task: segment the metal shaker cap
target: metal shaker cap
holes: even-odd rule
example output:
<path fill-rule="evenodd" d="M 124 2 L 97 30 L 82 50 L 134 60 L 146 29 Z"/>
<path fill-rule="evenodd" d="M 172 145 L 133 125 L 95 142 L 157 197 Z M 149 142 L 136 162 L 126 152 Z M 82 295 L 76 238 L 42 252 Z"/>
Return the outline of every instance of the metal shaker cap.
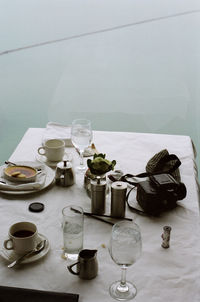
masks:
<path fill-rule="evenodd" d="M 112 183 L 111 188 L 115 190 L 126 190 L 127 188 L 127 184 L 125 182 L 119 181 L 115 181 L 117 182 Z"/>

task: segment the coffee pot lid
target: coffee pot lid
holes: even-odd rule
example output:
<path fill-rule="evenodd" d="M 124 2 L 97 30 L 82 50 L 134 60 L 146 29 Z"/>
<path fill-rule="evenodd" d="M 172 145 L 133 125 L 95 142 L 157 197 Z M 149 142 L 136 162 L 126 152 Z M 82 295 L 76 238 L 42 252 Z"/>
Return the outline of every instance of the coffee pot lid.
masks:
<path fill-rule="evenodd" d="M 57 166 L 58 168 L 66 170 L 65 169 L 73 168 L 72 167 L 72 163 L 71 165 L 70 161 L 66 160 L 63 161 L 58 163 Z"/>

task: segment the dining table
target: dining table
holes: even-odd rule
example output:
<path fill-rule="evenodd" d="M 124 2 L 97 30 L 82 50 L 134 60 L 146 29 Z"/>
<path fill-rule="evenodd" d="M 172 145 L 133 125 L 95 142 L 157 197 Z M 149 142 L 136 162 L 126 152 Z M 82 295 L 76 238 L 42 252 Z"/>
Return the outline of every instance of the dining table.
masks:
<path fill-rule="evenodd" d="M 109 286 L 115 281 L 120 279 L 120 266 L 116 265 L 109 254 L 109 242 L 112 229 L 112 225 L 88 216 L 84 216 L 84 238 L 83 249 L 97 249 L 98 272 L 97 276 L 90 280 L 84 280 L 75 275 L 71 274 L 67 268 L 68 262 L 63 256 L 62 210 L 65 206 L 72 205 L 81 206 L 85 212 L 91 212 L 91 200 L 84 186 L 84 174 L 75 174 L 75 183 L 68 187 L 59 186 L 55 181 L 56 166 L 48 165 L 44 156 L 40 156 L 37 151 L 44 141 L 45 128 L 28 128 L 18 145 L 8 160 L 15 163 L 27 162 L 45 166 L 46 172 L 46 178 L 44 186 L 39 190 L 21 191 L 5 191 L 0 187 L 0 286 L 4 286 L 61 293 L 70 293 L 79 295 L 79 302 L 110 302 L 115 300 L 109 295 Z M 190 136 L 180 135 L 145 133 L 106 131 L 94 131 L 93 133 L 93 142 L 98 152 L 105 154 L 107 159 L 116 161 L 115 169 L 120 170 L 125 174 L 129 173 L 135 175 L 146 171 L 146 165 L 150 158 L 163 149 L 167 149 L 169 153 L 177 155 L 181 162 L 180 169 L 181 181 L 186 185 L 187 193 L 185 199 L 177 201 L 177 207 L 158 216 L 144 216 L 133 212 L 126 205 L 125 217 L 130 218 L 140 227 L 142 239 L 142 253 L 140 258 L 127 269 L 127 279 L 135 284 L 137 288 L 137 294 L 133 301 L 138 302 L 195 302 L 200 301 L 200 237 L 199 214 L 199 189 L 195 147 Z M 11 225 L 21 221 L 29 221 L 36 224 L 38 231 L 48 242 L 48 248 L 43 257 L 39 257 L 34 261 L 22 264 L 13 268 L 8 268 L 9 260 L 3 244 L 8 237 L 8 230 Z M 74 169 L 79 163 L 79 154 L 73 146 L 66 146 L 65 151 L 70 158 Z M 163 226 L 171 226 L 170 248 L 162 248 Z M 107 177 L 107 185 L 109 189 L 106 196 L 106 209 L 105 214 L 110 215 L 111 211 L 111 182 Z M 30 212 L 29 207 L 32 202 L 38 202 L 44 204 L 44 210 L 40 212 Z M 130 194 L 130 200 L 137 205 L 135 193 Z M 122 219 L 114 219 L 113 223 Z M 86 165 L 87 156 L 84 160 Z M 3 162 L 1 167 L 5 167 Z"/>

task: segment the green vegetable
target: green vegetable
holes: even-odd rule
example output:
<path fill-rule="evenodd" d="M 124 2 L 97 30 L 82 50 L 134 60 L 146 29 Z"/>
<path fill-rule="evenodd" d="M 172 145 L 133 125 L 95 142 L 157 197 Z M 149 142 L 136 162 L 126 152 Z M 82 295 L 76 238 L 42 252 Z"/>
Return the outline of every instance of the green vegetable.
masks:
<path fill-rule="evenodd" d="M 114 159 L 112 162 L 108 160 L 105 158 L 106 154 L 102 154 L 103 153 L 99 154 L 94 154 L 93 159 L 94 160 L 89 159 L 87 160 L 87 164 L 92 174 L 97 175 L 102 175 L 110 171 L 111 170 L 113 170 L 115 165 L 116 165 L 116 161 Z"/>

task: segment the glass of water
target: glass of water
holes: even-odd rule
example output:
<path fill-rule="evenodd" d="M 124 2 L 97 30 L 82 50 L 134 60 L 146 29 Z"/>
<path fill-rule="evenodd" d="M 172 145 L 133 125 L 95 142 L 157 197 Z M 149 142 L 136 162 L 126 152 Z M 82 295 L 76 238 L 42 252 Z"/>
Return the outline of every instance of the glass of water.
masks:
<path fill-rule="evenodd" d="M 113 298 L 117 300 L 124 301 L 129 300 L 134 298 L 137 292 L 137 290 L 134 284 L 126 280 L 126 271 L 128 267 L 135 263 L 140 256 L 141 255 L 142 243 L 140 231 L 138 225 L 132 222 L 124 221 L 120 221 L 113 226 L 111 235 L 109 251 L 112 259 L 115 263 L 121 267 L 121 280 L 115 282 L 110 286 L 109 290 L 110 294 Z"/>
<path fill-rule="evenodd" d="M 63 232 L 64 252 L 64 256 L 66 259 L 73 260 L 77 260 L 79 252 L 83 249 L 83 233 L 84 217 L 83 210 L 80 206 L 71 205 L 64 208 L 63 208 L 62 212 L 63 220 L 62 224 Z"/>
<path fill-rule="evenodd" d="M 71 139 L 72 143 L 74 146 L 78 151 L 80 155 L 80 164 L 77 168 L 76 171 L 84 173 L 86 169 L 86 168 L 84 165 L 83 156 L 84 150 L 91 144 L 92 138 L 92 134 L 91 123 L 89 120 L 85 119 L 77 119 L 72 122 L 71 131 Z"/>

